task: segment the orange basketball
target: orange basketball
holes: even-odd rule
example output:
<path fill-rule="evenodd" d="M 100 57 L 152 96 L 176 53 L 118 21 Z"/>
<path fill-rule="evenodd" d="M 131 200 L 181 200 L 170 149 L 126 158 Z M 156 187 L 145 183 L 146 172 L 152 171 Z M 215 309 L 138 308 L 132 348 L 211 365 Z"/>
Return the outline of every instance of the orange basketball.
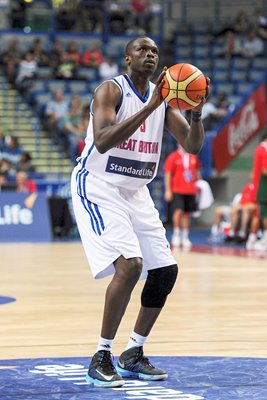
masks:
<path fill-rule="evenodd" d="M 164 78 L 164 83 L 162 89 L 162 96 L 169 105 L 174 108 L 181 110 L 188 110 L 193 108 L 197 106 L 202 101 L 205 96 L 206 92 L 206 79 L 202 72 L 195 66 L 187 63 L 180 63 L 172 66 L 167 69 L 166 74 Z"/>

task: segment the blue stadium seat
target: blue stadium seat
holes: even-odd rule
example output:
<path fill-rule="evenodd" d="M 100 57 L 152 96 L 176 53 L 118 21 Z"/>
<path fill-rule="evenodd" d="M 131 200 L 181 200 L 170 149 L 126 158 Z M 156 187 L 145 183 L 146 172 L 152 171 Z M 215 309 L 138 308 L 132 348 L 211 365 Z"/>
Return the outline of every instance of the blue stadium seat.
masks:
<path fill-rule="evenodd" d="M 46 85 L 48 89 L 48 91 L 53 92 L 58 89 L 62 89 L 64 92 L 68 92 L 68 85 L 67 81 L 63 80 L 49 79 L 51 80 L 48 80 Z"/>
<path fill-rule="evenodd" d="M 37 74 L 38 78 L 43 79 L 51 79 L 53 75 L 53 69 L 51 67 L 47 66 L 39 66 L 38 69 Z"/>
<path fill-rule="evenodd" d="M 85 81 L 71 80 L 73 81 L 68 81 L 66 85 L 69 92 L 73 94 L 77 94 L 85 92 L 87 92 L 87 82 Z"/>
<path fill-rule="evenodd" d="M 247 78 L 247 70 L 239 69 L 235 69 L 237 68 L 231 70 L 230 77 L 231 81 L 237 81 L 235 82 L 245 81 Z"/>
<path fill-rule="evenodd" d="M 236 85 L 236 90 L 237 94 L 244 95 L 242 94 L 246 94 L 248 93 L 252 90 L 253 86 L 251 82 L 246 82 L 242 81 L 244 82 L 238 82 Z"/>
<path fill-rule="evenodd" d="M 84 67 L 80 67 L 77 72 L 77 78 L 80 79 L 90 80 L 93 81 L 97 79 L 98 77 L 98 73 L 97 69 Z"/>

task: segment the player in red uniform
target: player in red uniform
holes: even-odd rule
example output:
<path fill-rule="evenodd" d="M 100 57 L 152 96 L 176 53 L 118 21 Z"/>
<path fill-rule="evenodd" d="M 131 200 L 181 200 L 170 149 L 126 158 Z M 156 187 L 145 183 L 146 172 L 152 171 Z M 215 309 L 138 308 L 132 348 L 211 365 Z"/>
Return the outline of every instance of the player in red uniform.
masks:
<path fill-rule="evenodd" d="M 187 153 L 180 145 L 178 149 L 171 153 L 167 158 L 164 165 L 165 179 L 165 200 L 168 202 L 172 201 L 172 218 L 173 228 L 172 245 L 177 247 L 181 245 L 185 248 L 190 248 L 192 244 L 189 238 L 190 218 L 191 214 L 197 210 L 197 201 L 196 197 L 198 192 L 198 188 L 196 182 L 199 178 L 199 171 L 201 167 L 200 161 L 197 155 Z"/>
<path fill-rule="evenodd" d="M 254 243 L 254 244 L 250 249 L 267 251 L 267 131 L 265 131 L 262 137 L 262 141 L 260 143 L 256 148 L 254 153 L 253 168 L 253 182 L 255 186 L 255 196 L 259 205 L 259 218 L 262 223 L 263 227 L 263 235 L 261 240 Z"/>

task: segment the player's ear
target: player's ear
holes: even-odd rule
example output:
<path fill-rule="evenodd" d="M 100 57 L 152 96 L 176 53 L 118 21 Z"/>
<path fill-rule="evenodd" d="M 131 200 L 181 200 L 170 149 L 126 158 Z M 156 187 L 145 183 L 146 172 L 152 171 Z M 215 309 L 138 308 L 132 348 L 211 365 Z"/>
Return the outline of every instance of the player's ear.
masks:
<path fill-rule="evenodd" d="M 128 65 L 130 63 L 131 59 L 132 58 L 128 55 L 125 55 L 125 63 Z"/>

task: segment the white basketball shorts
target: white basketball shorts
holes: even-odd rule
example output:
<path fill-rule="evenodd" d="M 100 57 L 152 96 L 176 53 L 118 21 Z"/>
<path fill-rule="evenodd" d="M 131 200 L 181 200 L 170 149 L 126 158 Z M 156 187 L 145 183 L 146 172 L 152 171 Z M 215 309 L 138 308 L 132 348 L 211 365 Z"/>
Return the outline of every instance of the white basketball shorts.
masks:
<path fill-rule="evenodd" d="M 143 259 L 143 268 L 140 279 L 144 279 L 147 275 L 147 270 L 177 264 L 171 253 L 169 243 L 166 238 L 165 231 L 147 187 L 134 191 L 125 190 L 114 186 L 97 178 L 78 165 L 73 170 L 71 182 L 72 199 L 77 224 L 86 255 L 94 278 L 102 278 L 112 274 L 115 272 L 113 262 L 121 256 L 127 258 L 139 257 Z"/>

